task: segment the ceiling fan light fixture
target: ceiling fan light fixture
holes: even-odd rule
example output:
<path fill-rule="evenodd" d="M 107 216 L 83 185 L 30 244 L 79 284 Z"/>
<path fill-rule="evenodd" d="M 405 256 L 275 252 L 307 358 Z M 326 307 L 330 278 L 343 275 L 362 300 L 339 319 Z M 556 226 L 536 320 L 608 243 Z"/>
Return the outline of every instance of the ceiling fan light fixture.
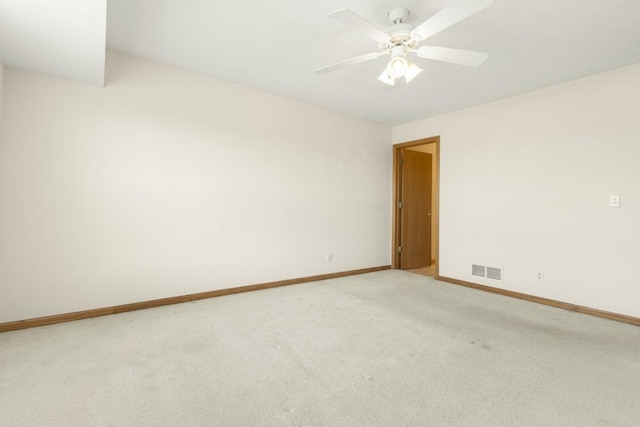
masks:
<path fill-rule="evenodd" d="M 395 57 L 390 60 L 387 68 L 390 75 L 395 78 L 399 78 L 405 75 L 408 68 L 408 64 L 406 60 L 402 57 Z"/>
<path fill-rule="evenodd" d="M 404 75 L 407 84 L 408 83 L 409 83 L 423 71 L 421 68 L 410 62 L 408 62 L 408 65 L 407 70 Z"/>
<path fill-rule="evenodd" d="M 391 86 L 395 86 L 395 77 L 391 76 L 388 70 L 389 69 L 385 69 L 380 75 L 378 78 L 379 81 L 386 84 Z"/>
<path fill-rule="evenodd" d="M 433 15 L 416 27 L 408 22 L 409 11 L 405 8 L 396 8 L 391 10 L 388 15 L 390 27 L 384 30 L 371 23 L 359 15 L 348 9 L 339 9 L 329 14 L 330 17 L 344 24 L 354 27 L 378 43 L 379 50 L 343 61 L 315 70 L 317 74 L 322 74 L 351 65 L 374 59 L 382 55 L 390 55 L 390 60 L 378 80 L 393 87 L 397 78 L 404 77 L 408 84 L 421 73 L 422 69 L 407 61 L 406 56 L 410 53 L 414 53 L 420 58 L 442 61 L 466 66 L 477 67 L 487 58 L 488 54 L 479 52 L 433 46 L 419 46 L 420 42 L 429 38 L 452 26 L 492 4 L 495 0 L 451 0 L 450 4 Z"/>

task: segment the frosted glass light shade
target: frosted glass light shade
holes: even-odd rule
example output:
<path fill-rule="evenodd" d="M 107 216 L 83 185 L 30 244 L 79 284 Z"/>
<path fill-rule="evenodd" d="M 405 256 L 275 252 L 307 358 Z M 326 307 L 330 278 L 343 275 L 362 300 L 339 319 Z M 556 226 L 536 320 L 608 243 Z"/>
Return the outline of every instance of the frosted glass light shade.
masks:
<path fill-rule="evenodd" d="M 410 62 L 409 61 L 407 69 L 404 75 L 406 82 L 409 83 L 417 76 L 423 71 L 421 68 Z"/>
<path fill-rule="evenodd" d="M 393 86 L 395 85 L 395 78 L 393 78 L 389 72 L 388 68 L 384 68 L 386 69 L 379 75 L 378 80 L 388 85 Z"/>
<path fill-rule="evenodd" d="M 407 62 L 404 58 L 400 57 L 395 57 L 397 58 L 392 58 L 388 65 L 388 69 L 390 74 L 395 78 L 399 78 L 403 76 L 407 70 L 408 66 Z"/>

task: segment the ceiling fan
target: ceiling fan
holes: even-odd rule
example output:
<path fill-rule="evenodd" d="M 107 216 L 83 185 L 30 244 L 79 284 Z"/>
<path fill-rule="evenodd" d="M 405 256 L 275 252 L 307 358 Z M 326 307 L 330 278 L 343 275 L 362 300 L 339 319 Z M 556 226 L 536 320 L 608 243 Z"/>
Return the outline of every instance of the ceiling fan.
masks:
<path fill-rule="evenodd" d="M 328 14 L 331 18 L 360 31 L 379 43 L 379 51 L 365 54 L 314 70 L 319 74 L 323 74 L 352 65 L 371 60 L 383 55 L 389 55 L 391 59 L 387 66 L 378 78 L 383 83 L 394 86 L 396 79 L 404 77 L 408 83 L 421 73 L 422 69 L 405 58 L 410 53 L 414 53 L 419 57 L 473 67 L 481 65 L 487 58 L 489 54 L 479 52 L 426 45 L 419 46 L 421 42 L 447 28 L 491 5 L 494 0 L 453 0 L 451 3 L 421 24 L 415 27 L 408 23 L 409 11 L 403 7 L 394 8 L 388 14 L 390 27 L 383 30 L 371 23 L 349 9 L 341 9 Z"/>

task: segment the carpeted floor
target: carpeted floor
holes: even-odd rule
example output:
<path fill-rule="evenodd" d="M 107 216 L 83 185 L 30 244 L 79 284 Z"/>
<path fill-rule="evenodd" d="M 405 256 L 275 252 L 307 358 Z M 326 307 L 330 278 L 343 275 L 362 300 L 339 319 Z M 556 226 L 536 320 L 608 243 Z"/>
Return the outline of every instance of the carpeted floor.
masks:
<path fill-rule="evenodd" d="M 46 327 L 0 334 L 0 425 L 7 426 L 582 426 L 640 426 L 640 328 L 434 281 L 428 277 L 392 270 L 357 276 L 229 296 Z"/>

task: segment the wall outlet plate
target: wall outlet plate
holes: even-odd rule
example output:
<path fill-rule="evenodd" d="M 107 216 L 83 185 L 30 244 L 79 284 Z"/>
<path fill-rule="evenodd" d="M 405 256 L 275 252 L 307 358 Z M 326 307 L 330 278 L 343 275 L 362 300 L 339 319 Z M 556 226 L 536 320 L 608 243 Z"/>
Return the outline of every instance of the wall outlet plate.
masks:
<path fill-rule="evenodd" d="M 612 207 L 620 207 L 620 195 L 610 195 L 609 198 L 609 206 Z"/>

